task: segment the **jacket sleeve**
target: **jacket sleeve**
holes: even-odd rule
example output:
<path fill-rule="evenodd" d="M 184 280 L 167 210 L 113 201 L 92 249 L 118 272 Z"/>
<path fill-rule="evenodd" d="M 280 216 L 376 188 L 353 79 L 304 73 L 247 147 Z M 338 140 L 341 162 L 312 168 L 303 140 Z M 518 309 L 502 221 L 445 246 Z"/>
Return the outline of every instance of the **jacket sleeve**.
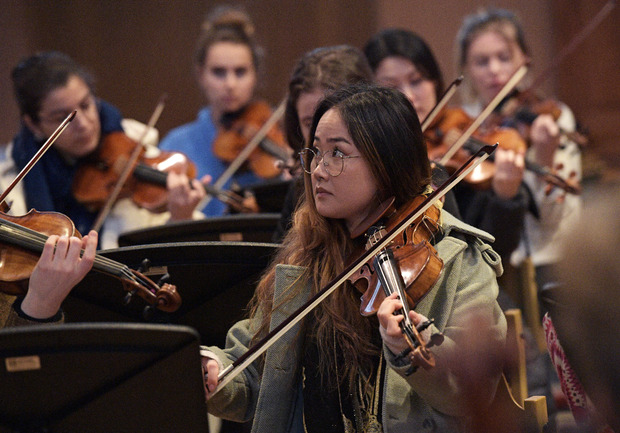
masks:
<path fill-rule="evenodd" d="M 404 373 L 410 368 L 405 362 L 396 360 L 394 355 L 384 346 L 384 352 L 390 366 L 410 384 L 412 391 L 438 411 L 453 416 L 466 416 L 473 409 L 472 405 L 487 406 L 491 401 L 501 375 L 502 366 L 501 357 L 505 342 L 506 332 L 505 318 L 497 302 L 498 288 L 494 266 L 501 268 L 497 254 L 488 245 L 477 239 L 471 244 L 451 236 L 442 241 L 444 250 L 447 242 L 450 251 L 461 250 L 453 257 L 444 258 L 443 274 L 429 294 L 416 306 L 416 311 L 436 321 L 431 332 L 442 332 L 445 338 L 442 344 L 431 349 L 436 359 L 436 366 L 428 370 L 421 368 L 408 376 Z"/>
<path fill-rule="evenodd" d="M 260 383 L 260 366 L 257 360 L 238 375 L 207 402 L 208 411 L 215 416 L 237 422 L 245 422 L 252 418 L 256 405 Z M 248 350 L 253 333 L 251 324 L 256 322 L 246 319 L 237 323 L 230 328 L 227 334 L 225 348 L 221 349 L 217 347 L 208 347 L 209 351 L 216 356 L 216 360 L 225 368 L 229 366 Z"/>

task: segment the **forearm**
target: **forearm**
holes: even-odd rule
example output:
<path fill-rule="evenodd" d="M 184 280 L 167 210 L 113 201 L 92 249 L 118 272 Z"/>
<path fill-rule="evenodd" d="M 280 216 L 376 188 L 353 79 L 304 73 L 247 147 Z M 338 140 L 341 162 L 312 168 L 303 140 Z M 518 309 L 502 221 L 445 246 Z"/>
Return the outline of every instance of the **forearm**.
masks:
<path fill-rule="evenodd" d="M 484 406 L 490 402 L 501 374 L 501 354 L 504 347 L 506 331 L 506 321 L 496 301 L 498 290 L 495 272 L 486 262 L 481 253 L 481 247 L 470 246 L 462 258 L 458 258 L 444 268 L 445 274 L 439 282 L 433 304 L 440 302 L 448 318 L 441 330 L 431 326 L 432 333 L 442 331 L 444 338 L 442 344 L 431 349 L 436 361 L 435 367 L 427 370 L 421 368 L 409 376 L 405 375 L 407 366 L 394 360 L 390 353 L 386 353 L 386 359 L 390 362 L 390 366 L 408 382 L 413 391 L 438 411 L 454 416 L 465 416 L 471 408 L 472 397 L 479 404 Z M 428 317 L 440 318 L 442 313 L 434 309 Z M 457 288 L 455 292 L 450 292 L 450 286 Z"/>
<path fill-rule="evenodd" d="M 64 315 L 61 310 L 52 316 L 47 318 L 34 318 L 25 313 L 21 308 L 22 298 L 17 298 L 3 294 L 0 294 L 3 298 L 0 302 L 3 306 L 0 309 L 2 313 L 2 319 L 5 319 L 3 327 L 26 326 L 45 324 L 58 324 L 64 322 Z"/>
<path fill-rule="evenodd" d="M 260 375 L 257 362 L 255 362 L 209 399 L 207 403 L 208 411 L 216 416 L 233 421 L 243 422 L 252 418 L 256 404 L 260 382 Z M 234 325 L 227 334 L 226 345 L 224 349 L 213 346 L 202 348 L 210 352 L 209 357 L 218 361 L 222 368 L 226 368 L 241 356 L 246 353 L 251 339 L 250 320 L 244 320 Z"/>

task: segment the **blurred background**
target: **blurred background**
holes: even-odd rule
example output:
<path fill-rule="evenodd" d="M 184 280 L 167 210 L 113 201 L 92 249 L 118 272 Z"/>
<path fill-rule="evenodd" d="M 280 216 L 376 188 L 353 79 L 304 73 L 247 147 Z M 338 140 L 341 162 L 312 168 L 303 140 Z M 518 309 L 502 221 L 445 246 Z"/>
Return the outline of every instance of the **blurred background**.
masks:
<path fill-rule="evenodd" d="M 372 34 L 385 27 L 402 27 L 419 33 L 431 46 L 442 68 L 446 83 L 453 81 L 459 74 L 454 61 L 454 39 L 464 16 L 486 6 L 509 8 L 517 12 L 522 19 L 533 59 L 530 74 L 535 78 L 571 40 L 606 4 L 606 0 L 499 0 L 492 2 L 449 0 L 328 0 L 324 1 L 254 0 L 239 2 L 169 0 L 54 0 L 0 0 L 0 113 L 0 143 L 9 142 L 18 129 L 19 116 L 12 92 L 10 71 L 23 58 L 41 50 L 61 50 L 89 68 L 96 78 L 98 95 L 119 107 L 125 117 L 147 122 L 160 96 L 165 92 L 168 96 L 166 107 L 157 125 L 162 137 L 174 127 L 192 120 L 205 101 L 196 84 L 192 61 L 194 46 L 203 18 L 214 7 L 224 3 L 244 6 L 254 20 L 258 40 L 266 52 L 258 94 L 274 106 L 284 97 L 289 76 L 296 60 L 305 52 L 316 47 L 346 43 L 361 48 Z M 620 168 L 620 45 L 620 8 L 616 7 L 600 26 L 553 70 L 538 90 L 543 97 L 553 96 L 569 105 L 579 121 L 590 132 L 590 143 L 584 151 L 584 177 L 598 180 L 618 179 Z"/>

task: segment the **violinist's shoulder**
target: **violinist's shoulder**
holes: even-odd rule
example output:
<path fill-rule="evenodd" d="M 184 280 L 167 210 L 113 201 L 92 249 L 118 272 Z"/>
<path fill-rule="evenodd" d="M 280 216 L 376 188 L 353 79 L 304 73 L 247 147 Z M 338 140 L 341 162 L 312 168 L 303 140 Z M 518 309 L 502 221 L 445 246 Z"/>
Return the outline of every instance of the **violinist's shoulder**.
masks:
<path fill-rule="evenodd" d="M 158 130 L 134 119 L 123 118 L 121 122 L 123 130 L 128 137 L 135 141 L 141 141 L 145 146 L 156 147 L 159 140 L 159 134 Z M 145 131 L 148 127 L 148 132 L 144 135 Z M 143 140 L 140 139 L 144 136 Z"/>
<path fill-rule="evenodd" d="M 0 144 L 0 164 L 7 165 L 5 164 L 11 163 L 12 165 L 13 161 L 11 156 L 13 145 L 13 141 L 12 141 L 8 143 L 4 143 Z"/>
<path fill-rule="evenodd" d="M 445 264 L 458 256 L 461 252 L 467 249 L 474 252 L 475 256 L 481 257 L 493 270 L 496 276 L 501 276 L 503 273 L 503 269 L 500 256 L 494 251 L 490 244 L 496 239 L 488 233 L 463 222 L 447 212 L 442 210 L 441 220 L 444 236 L 437 246 L 437 250 L 444 261 Z"/>
<path fill-rule="evenodd" d="M 186 153 L 194 147 L 197 143 L 210 142 L 215 139 L 217 132 L 217 127 L 213 123 L 211 119 L 211 112 L 208 107 L 204 107 L 199 112 L 196 119 L 190 122 L 175 127 L 168 132 L 162 139 L 159 144 L 160 149 L 168 151 L 182 151 Z"/>
<path fill-rule="evenodd" d="M 11 183 L 10 182 L 16 177 L 18 171 L 12 156 L 13 142 L 11 142 L 4 144 L 0 145 L 0 184 L 3 188 Z"/>
<path fill-rule="evenodd" d="M 495 237 L 485 231 L 479 229 L 462 221 L 451 214 L 448 211 L 442 210 L 441 215 L 441 224 L 444 236 L 450 236 L 463 239 L 469 237 L 474 238 L 478 238 L 484 242 L 491 243 L 495 241 Z"/>

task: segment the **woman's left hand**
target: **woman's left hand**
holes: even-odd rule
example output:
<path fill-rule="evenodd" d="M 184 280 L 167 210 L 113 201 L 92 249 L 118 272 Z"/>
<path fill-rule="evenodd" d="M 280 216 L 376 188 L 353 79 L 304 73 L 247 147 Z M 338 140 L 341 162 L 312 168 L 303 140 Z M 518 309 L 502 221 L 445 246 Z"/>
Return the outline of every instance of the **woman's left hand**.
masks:
<path fill-rule="evenodd" d="M 401 301 L 398 297 L 397 293 L 393 293 L 383 301 L 377 311 L 377 315 L 380 325 L 380 334 L 386 346 L 395 354 L 399 354 L 409 346 L 403 334 L 399 324 L 404 318 L 403 314 L 393 315 L 397 310 L 402 309 L 403 305 Z M 409 317 L 415 327 L 427 318 L 413 311 L 409 311 Z"/>
<path fill-rule="evenodd" d="M 556 122 L 550 114 L 541 114 L 533 122 L 530 129 L 530 141 L 534 152 L 534 156 L 537 163 L 545 167 L 552 167 L 554 154 L 559 144 L 559 139 L 560 130 Z"/>
<path fill-rule="evenodd" d="M 168 201 L 168 209 L 170 213 L 170 221 L 179 221 L 191 219 L 194 211 L 202 199 L 206 196 L 206 192 L 203 183 L 207 184 L 212 178 L 207 175 L 200 181 L 194 179 L 190 182 L 189 178 L 184 174 L 171 171 L 167 177 Z"/>
<path fill-rule="evenodd" d="M 44 246 L 43 251 L 30 277 L 28 291 L 21 305 L 22 311 L 29 316 L 38 319 L 44 319 L 52 317 L 58 312 L 62 303 L 73 287 L 84 278 L 93 266 L 98 239 L 98 232 L 92 231 L 82 238 L 53 235 L 49 237 Z M 83 248 L 83 254 L 79 256 Z"/>

